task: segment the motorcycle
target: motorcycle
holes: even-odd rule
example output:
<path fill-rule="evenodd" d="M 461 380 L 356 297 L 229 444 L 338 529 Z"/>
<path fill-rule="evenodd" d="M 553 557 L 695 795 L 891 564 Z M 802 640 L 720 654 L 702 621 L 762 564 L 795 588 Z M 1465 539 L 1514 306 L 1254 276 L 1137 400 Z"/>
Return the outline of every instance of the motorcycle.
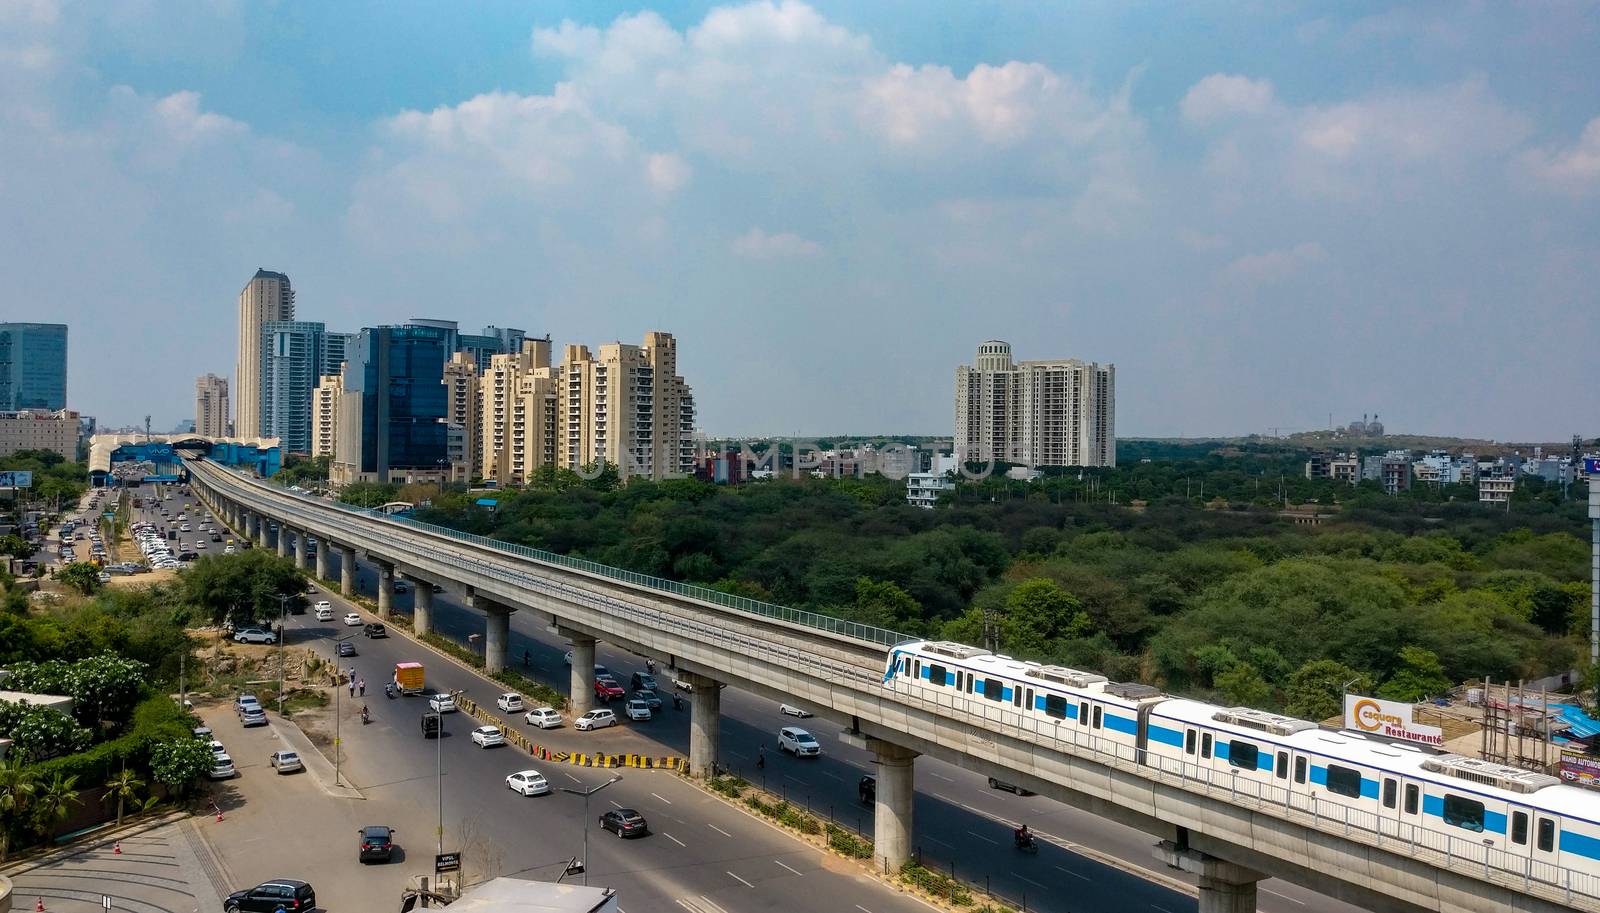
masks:
<path fill-rule="evenodd" d="M 394 685 L 391 683 L 386 683 L 384 687 L 386 697 L 390 699 L 395 699 L 396 695 Z"/>
<path fill-rule="evenodd" d="M 1038 849 L 1037 841 L 1031 833 L 1027 834 L 1018 832 L 1014 834 L 1014 844 L 1017 850 L 1026 853 L 1037 853 Z"/>
<path fill-rule="evenodd" d="M 370 723 L 370 715 L 367 708 L 363 707 L 361 714 L 362 723 L 365 725 Z"/>

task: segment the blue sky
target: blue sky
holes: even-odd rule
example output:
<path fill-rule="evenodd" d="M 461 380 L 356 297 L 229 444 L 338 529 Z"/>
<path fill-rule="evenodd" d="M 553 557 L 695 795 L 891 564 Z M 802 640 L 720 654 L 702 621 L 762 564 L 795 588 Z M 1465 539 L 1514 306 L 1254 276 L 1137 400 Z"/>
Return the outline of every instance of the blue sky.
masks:
<path fill-rule="evenodd" d="M 237 290 L 259 265 L 292 275 L 302 316 L 343 330 L 425 316 L 513 326 L 589 344 L 671 330 L 708 434 L 949 432 L 954 369 L 986 338 L 1009 339 L 1020 358 L 1078 357 L 1117 364 L 1119 434 L 1194 435 L 1312 428 L 1377 410 L 1392 430 L 1530 440 L 1596 433 L 1588 400 L 1600 251 L 1600 4 L 1028 3 L 288 3 L 14 0 L 0 5 L 0 265 L 8 277 L 5 314 L 72 323 L 72 405 L 116 424 L 151 413 L 160 427 L 191 415 L 194 375 L 232 372 Z"/>

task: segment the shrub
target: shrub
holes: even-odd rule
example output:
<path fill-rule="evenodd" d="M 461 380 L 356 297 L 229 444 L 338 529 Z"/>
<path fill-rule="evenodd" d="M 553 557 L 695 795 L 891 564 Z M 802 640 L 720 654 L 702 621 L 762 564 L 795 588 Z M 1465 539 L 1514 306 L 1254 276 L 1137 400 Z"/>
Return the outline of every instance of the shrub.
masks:
<path fill-rule="evenodd" d="M 914 862 L 907 862 L 902 868 L 900 874 L 901 880 L 907 883 L 958 906 L 969 906 L 974 902 L 969 888 L 945 874 L 928 869 Z"/>
<path fill-rule="evenodd" d="M 833 850 L 847 857 L 857 859 L 866 859 L 871 857 L 873 848 L 872 841 L 864 838 L 834 824 L 830 823 L 826 825 L 828 844 Z"/>

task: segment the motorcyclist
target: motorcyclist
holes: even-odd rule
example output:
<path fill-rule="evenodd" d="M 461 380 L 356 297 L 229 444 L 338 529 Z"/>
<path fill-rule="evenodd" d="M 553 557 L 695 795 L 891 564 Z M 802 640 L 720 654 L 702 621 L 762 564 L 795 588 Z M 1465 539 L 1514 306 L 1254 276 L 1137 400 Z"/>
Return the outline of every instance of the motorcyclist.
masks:
<path fill-rule="evenodd" d="M 370 722 L 369 708 L 364 704 L 361 711 L 361 716 L 364 724 Z"/>
<path fill-rule="evenodd" d="M 1034 838 L 1027 825 L 1024 823 L 1014 831 L 1014 838 L 1016 846 L 1020 848 L 1025 848 L 1033 845 Z"/>

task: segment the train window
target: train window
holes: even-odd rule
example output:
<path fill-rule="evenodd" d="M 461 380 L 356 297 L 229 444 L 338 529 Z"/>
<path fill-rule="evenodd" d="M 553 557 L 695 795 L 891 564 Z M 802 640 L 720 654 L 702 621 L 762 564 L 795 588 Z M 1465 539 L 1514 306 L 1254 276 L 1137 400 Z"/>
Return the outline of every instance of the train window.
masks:
<path fill-rule="evenodd" d="M 1192 729 L 1187 729 L 1185 739 L 1185 753 L 1191 755 L 1195 754 L 1196 750 L 1196 731 Z"/>
<path fill-rule="evenodd" d="M 1211 758 L 1212 754 L 1212 734 L 1203 732 L 1201 742 L 1201 754 L 1202 758 Z"/>
<path fill-rule="evenodd" d="M 1549 852 L 1554 851 L 1555 835 L 1555 823 L 1553 819 L 1541 818 L 1538 823 L 1537 834 L 1537 847 L 1540 851 Z"/>
<path fill-rule="evenodd" d="M 1307 776 L 1307 759 L 1302 756 L 1295 758 L 1294 764 L 1294 781 L 1299 784 L 1306 784 Z"/>
<path fill-rule="evenodd" d="M 1087 702 L 1080 702 L 1078 706 L 1078 712 L 1077 719 L 1080 725 L 1086 726 L 1089 725 L 1089 706 Z"/>
<path fill-rule="evenodd" d="M 913 660 L 913 677 L 920 679 L 921 675 L 921 663 L 920 659 Z"/>
<path fill-rule="evenodd" d="M 1528 815 L 1524 812 L 1513 812 L 1511 835 L 1512 842 L 1517 845 L 1526 845 L 1528 838 Z"/>
<path fill-rule="evenodd" d="M 939 686 L 946 686 L 949 684 L 947 671 L 942 665 L 930 663 L 928 667 L 929 671 L 929 679 L 931 684 Z"/>
<path fill-rule="evenodd" d="M 1278 752 L 1276 756 L 1276 776 L 1280 779 L 1287 779 L 1289 776 L 1289 756 L 1287 752 Z"/>
<path fill-rule="evenodd" d="M 1418 810 L 1420 790 L 1418 786 L 1414 784 L 1407 784 L 1405 788 L 1405 795 L 1404 812 L 1409 815 L 1415 815 Z"/>
<path fill-rule="evenodd" d="M 1484 829 L 1484 803 L 1469 798 L 1446 794 L 1443 809 L 1443 818 L 1446 823 L 1472 831 L 1481 833 Z"/>
<path fill-rule="evenodd" d="M 1099 706 L 1094 706 L 1092 712 L 1092 728 L 1099 729 L 1102 725 L 1102 708 Z"/>
<path fill-rule="evenodd" d="M 1034 690 L 1030 688 L 1026 692 L 1026 696 L 1024 706 L 1026 710 L 1033 710 L 1035 706 Z"/>
<path fill-rule="evenodd" d="M 1361 792 L 1361 776 L 1359 770 L 1331 764 L 1327 766 L 1326 779 L 1327 789 L 1333 793 L 1349 797 L 1359 797 Z"/>
<path fill-rule="evenodd" d="M 1255 744 L 1236 739 L 1228 744 L 1227 752 L 1229 765 L 1240 769 L 1252 771 L 1258 769 L 1259 749 Z"/>
<path fill-rule="evenodd" d="M 965 691 L 969 694 L 973 693 L 974 689 L 974 677 L 972 673 L 968 672 L 965 675 Z"/>
<path fill-rule="evenodd" d="M 1384 808 L 1392 809 L 1396 807 L 1398 787 L 1397 781 L 1393 779 L 1387 778 L 1383 780 L 1382 795 L 1382 804 Z"/>
<path fill-rule="evenodd" d="M 1002 701 L 1004 698 L 1004 684 L 1001 680 L 992 678 L 986 678 L 982 690 L 983 696 L 987 699 L 993 701 Z"/>
<path fill-rule="evenodd" d="M 1067 715 L 1068 704 L 1065 698 L 1058 695 L 1049 694 L 1045 696 L 1045 713 L 1049 716 L 1058 719 L 1064 719 Z"/>
<path fill-rule="evenodd" d="M 1021 688 L 1013 688 L 1013 692 L 1012 701 L 1014 706 L 1020 708 L 1023 706 L 1023 692 Z"/>

